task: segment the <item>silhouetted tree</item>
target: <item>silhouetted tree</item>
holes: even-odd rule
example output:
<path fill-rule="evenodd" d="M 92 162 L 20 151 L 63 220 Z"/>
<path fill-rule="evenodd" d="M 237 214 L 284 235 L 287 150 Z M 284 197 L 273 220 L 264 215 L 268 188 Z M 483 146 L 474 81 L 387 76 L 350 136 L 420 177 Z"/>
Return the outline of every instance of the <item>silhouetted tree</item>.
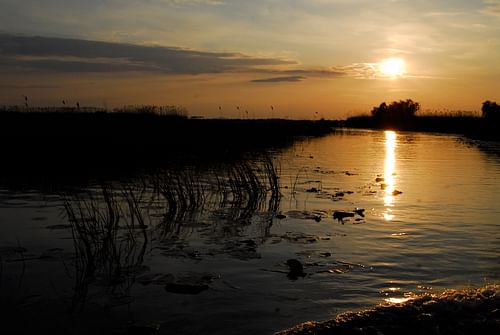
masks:
<path fill-rule="evenodd" d="M 384 102 L 380 104 L 379 107 L 375 107 L 372 109 L 372 113 L 373 117 L 374 117 L 378 118 L 384 116 L 386 113 L 387 115 L 387 104 Z"/>
<path fill-rule="evenodd" d="M 415 115 L 420 109 L 420 104 L 410 99 L 405 100 L 395 101 L 388 105 L 384 102 L 379 105 L 380 106 L 372 108 L 372 116 L 377 122 L 380 126 L 391 127 L 404 127 L 409 125 L 412 121 Z"/>
<path fill-rule="evenodd" d="M 500 119 L 500 104 L 499 106 L 496 102 L 492 102 L 488 100 L 483 102 L 482 107 L 482 115 L 484 118 L 491 119 Z"/>

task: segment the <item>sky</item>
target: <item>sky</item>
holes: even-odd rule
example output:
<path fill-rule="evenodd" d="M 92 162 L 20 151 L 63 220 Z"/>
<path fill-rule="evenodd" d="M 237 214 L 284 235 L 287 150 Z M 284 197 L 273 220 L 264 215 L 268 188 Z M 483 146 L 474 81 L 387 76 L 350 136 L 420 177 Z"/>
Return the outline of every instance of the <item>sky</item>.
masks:
<path fill-rule="evenodd" d="M 116 106 L 146 104 L 183 106 L 193 115 L 233 117 L 340 118 L 369 112 L 372 107 L 381 103 L 410 98 L 421 103 L 423 111 L 464 110 L 479 111 L 484 100 L 500 101 L 500 0 L 176 0 L 0 0 L 0 105 L 23 104 L 27 95 L 31 106 L 60 106 L 63 100 L 70 104 L 111 108 Z"/>

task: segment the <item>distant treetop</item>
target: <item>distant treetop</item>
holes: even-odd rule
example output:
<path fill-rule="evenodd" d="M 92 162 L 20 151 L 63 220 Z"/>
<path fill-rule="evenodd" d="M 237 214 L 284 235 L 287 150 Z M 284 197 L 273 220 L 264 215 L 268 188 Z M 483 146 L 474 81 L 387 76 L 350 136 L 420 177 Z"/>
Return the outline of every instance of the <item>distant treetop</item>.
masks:
<path fill-rule="evenodd" d="M 420 109 L 420 104 L 410 99 L 405 100 L 395 101 L 389 104 L 382 102 L 378 107 L 374 107 L 371 112 L 374 119 L 379 123 L 384 126 L 393 127 L 401 127 L 408 126 L 412 121 L 415 115 Z"/>
<path fill-rule="evenodd" d="M 500 119 L 500 104 L 499 106 L 496 102 L 492 102 L 488 100 L 483 102 L 482 107 L 482 115 L 484 118 L 491 119 Z"/>

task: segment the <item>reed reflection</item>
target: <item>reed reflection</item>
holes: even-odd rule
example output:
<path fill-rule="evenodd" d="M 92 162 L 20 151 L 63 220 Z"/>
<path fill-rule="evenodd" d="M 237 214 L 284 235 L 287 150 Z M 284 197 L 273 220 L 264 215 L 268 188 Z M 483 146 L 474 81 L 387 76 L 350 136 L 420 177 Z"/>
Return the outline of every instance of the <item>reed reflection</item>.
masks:
<path fill-rule="evenodd" d="M 384 215 L 385 220 L 390 221 L 394 218 L 391 207 L 394 207 L 395 177 L 396 157 L 395 153 L 397 138 L 396 132 L 392 131 L 385 131 L 385 141 L 386 153 L 384 165 L 384 183 L 382 186 L 385 192 L 384 197 L 384 204 L 386 208 Z"/>
<path fill-rule="evenodd" d="M 260 257 L 257 251 L 258 245 L 269 237 L 273 216 L 279 209 L 281 195 L 277 168 L 273 158 L 267 155 L 256 158 L 197 167 L 184 164 L 181 168 L 161 169 L 128 181 L 102 183 L 91 188 L 62 194 L 65 212 L 71 227 L 75 253 L 74 262 L 74 293 L 70 310 L 82 310 L 87 301 L 96 297 L 90 293 L 104 288 L 100 297 L 105 297 L 112 304 L 130 303 L 131 289 L 137 278 L 146 278 L 146 283 L 151 283 L 158 276 L 143 264 L 145 255 L 153 250 L 161 250 L 161 256 L 189 259 L 199 261 L 203 255 L 227 254 L 245 260 Z M 190 248 L 190 235 L 199 234 L 206 246 L 205 253 L 199 244 L 196 249 Z"/>

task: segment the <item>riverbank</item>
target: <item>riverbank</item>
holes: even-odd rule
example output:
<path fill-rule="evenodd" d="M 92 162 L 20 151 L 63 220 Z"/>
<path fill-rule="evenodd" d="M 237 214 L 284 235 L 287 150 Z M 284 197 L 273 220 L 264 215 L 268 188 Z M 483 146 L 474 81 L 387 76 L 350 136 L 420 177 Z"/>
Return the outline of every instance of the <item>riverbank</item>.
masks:
<path fill-rule="evenodd" d="M 197 151 L 201 152 L 227 150 L 238 152 L 285 145 L 299 137 L 327 135 L 338 122 L 326 121 L 271 119 L 213 119 L 191 118 L 174 110 L 168 113 L 157 112 L 153 109 L 144 110 L 140 108 L 134 109 L 130 108 L 110 112 L 91 108 L 82 109 L 52 108 L 30 109 L 26 111 L 4 107 L 0 112 L 0 135 L 4 140 L 8 138 L 12 139 L 9 146 L 15 146 L 26 141 L 40 140 L 45 141 L 61 141 L 60 145 L 64 145 L 63 141 L 80 142 L 85 141 L 88 145 L 97 144 L 103 145 L 112 144 L 128 145 L 131 151 L 134 145 L 139 145 L 143 151 L 145 145 L 166 147 L 170 151 Z M 99 150 L 98 146 L 92 149 Z"/>
<path fill-rule="evenodd" d="M 442 335 L 449 334 L 500 334 L 500 285 L 491 285 L 476 289 L 468 288 L 460 290 L 447 290 L 441 293 L 421 295 L 402 300 L 405 302 L 381 305 L 369 310 L 340 314 L 334 319 L 322 322 L 309 321 L 291 328 L 275 335 L 299 335 L 314 334 L 318 335 L 349 334 L 416 334 L 438 334 Z"/>
<path fill-rule="evenodd" d="M 374 117 L 365 115 L 366 116 L 356 116 L 346 119 L 342 126 L 352 128 L 385 129 L 424 132 L 455 134 L 463 135 L 471 139 L 494 141 L 500 141 L 500 120 L 475 116 L 417 116 L 400 120 L 396 120 L 378 119 Z"/>
<path fill-rule="evenodd" d="M 24 179 L 39 174 L 59 177 L 67 175 L 71 178 L 76 177 L 110 174 L 116 176 L 133 174 L 142 169 L 159 168 L 166 166 L 192 164 L 210 164 L 214 162 L 236 160 L 263 152 L 283 150 L 302 138 L 323 136 L 332 132 L 336 122 L 324 121 L 272 119 L 213 119 L 189 118 L 184 111 L 171 107 L 160 108 L 154 107 L 134 107 L 111 111 L 107 111 L 93 108 L 32 108 L 26 109 L 4 107 L 0 109 L 0 140 L 4 162 L 0 168 L 1 178 L 9 179 L 18 174 Z"/>

